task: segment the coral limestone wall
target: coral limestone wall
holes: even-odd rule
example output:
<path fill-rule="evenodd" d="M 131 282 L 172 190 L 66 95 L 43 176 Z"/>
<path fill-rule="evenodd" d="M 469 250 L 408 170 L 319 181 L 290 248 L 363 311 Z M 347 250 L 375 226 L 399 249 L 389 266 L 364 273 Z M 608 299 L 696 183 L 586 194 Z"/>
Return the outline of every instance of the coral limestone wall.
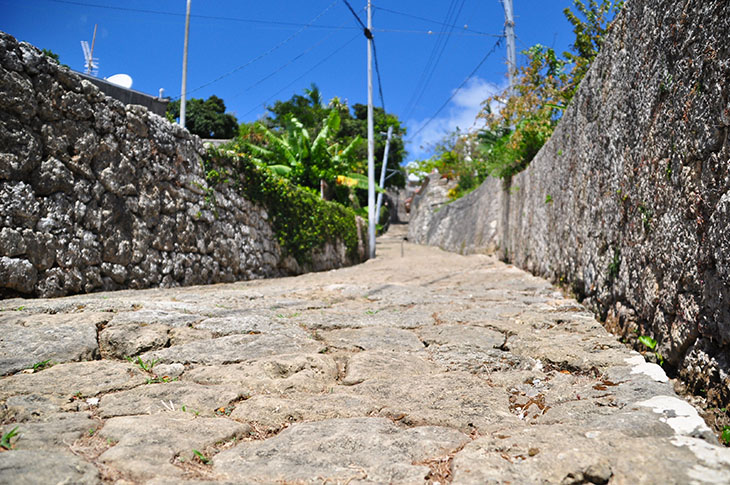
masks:
<path fill-rule="evenodd" d="M 508 191 L 495 181 L 487 181 L 480 190 L 439 210 L 427 231 L 414 226 L 411 239 L 452 249 L 483 250 L 490 245 L 499 246 L 503 256 L 520 266 L 568 286 L 605 319 L 610 327 L 628 337 L 644 334 L 657 338 L 660 352 L 698 391 L 706 389 L 711 401 L 730 402 L 730 41 L 730 3 L 725 0 L 630 0 L 618 16 L 603 47 L 554 135 L 527 170 L 512 179 Z M 474 244 L 473 221 L 484 219 L 479 244 Z M 453 234 L 464 234 L 464 241 Z"/>
<path fill-rule="evenodd" d="M 313 251 L 306 267 L 283 254 L 266 211 L 225 186 L 210 188 L 206 182 L 201 163 L 203 149 L 198 137 L 137 105 L 125 105 L 103 95 L 93 84 L 56 65 L 33 47 L 0 32 L 0 296 L 16 295 L 53 296 L 98 290 L 200 284 L 255 278 L 333 268 L 359 260 L 348 253 L 342 241 L 327 241 Z"/>

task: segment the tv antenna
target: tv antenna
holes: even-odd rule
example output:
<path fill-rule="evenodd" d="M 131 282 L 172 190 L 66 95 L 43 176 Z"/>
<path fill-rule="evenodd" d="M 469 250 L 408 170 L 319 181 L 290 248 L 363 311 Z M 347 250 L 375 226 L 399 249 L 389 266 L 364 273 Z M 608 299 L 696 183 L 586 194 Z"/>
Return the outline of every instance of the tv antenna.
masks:
<path fill-rule="evenodd" d="M 93 58 L 93 53 L 95 44 L 95 40 L 97 31 L 97 24 L 95 24 L 91 47 L 89 48 L 88 42 L 82 40 L 81 43 L 85 61 L 86 71 L 85 71 L 87 75 L 92 75 L 96 76 L 98 72 L 98 59 Z"/>

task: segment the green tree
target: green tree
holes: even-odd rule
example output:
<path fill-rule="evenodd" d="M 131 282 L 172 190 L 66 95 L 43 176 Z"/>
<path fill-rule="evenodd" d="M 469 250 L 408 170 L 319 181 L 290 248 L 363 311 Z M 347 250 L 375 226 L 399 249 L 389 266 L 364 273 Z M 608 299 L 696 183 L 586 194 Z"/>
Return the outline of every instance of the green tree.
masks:
<path fill-rule="evenodd" d="M 363 139 L 367 139 L 367 106 L 363 104 L 354 104 L 351 111 L 347 103 L 336 97 L 332 99 L 325 105 L 319 88 L 313 83 L 302 95 L 296 94 L 288 101 L 278 101 L 268 108 L 269 114 L 261 121 L 266 127 L 276 132 L 285 130 L 287 116 L 293 116 L 311 133 L 320 131 L 332 110 L 338 111 L 341 119 L 341 127 L 335 136 L 335 140 L 345 147 L 358 136 Z M 374 108 L 375 158 L 376 173 L 379 175 L 386 139 L 381 133 L 386 133 L 389 125 L 394 127 L 388 156 L 387 167 L 399 172 L 386 181 L 386 186 L 405 186 L 405 178 L 400 166 L 406 155 L 403 139 L 407 129 L 402 125 L 396 115 L 386 113 L 380 108 Z M 367 173 L 367 143 L 357 145 L 356 157 L 359 162 L 354 168 L 357 173 Z"/>
<path fill-rule="evenodd" d="M 42 54 L 52 59 L 55 63 L 60 65 L 63 67 L 69 68 L 69 66 L 65 64 L 60 64 L 60 59 L 58 54 L 49 49 L 43 49 L 41 50 Z"/>
<path fill-rule="evenodd" d="M 186 105 L 186 121 L 185 126 L 190 132 L 203 138 L 226 139 L 232 138 L 237 135 L 238 127 L 238 123 L 236 117 L 230 113 L 226 113 L 226 108 L 223 100 L 215 95 L 212 95 L 206 100 L 195 98 L 187 100 Z M 176 100 L 168 104 L 167 111 L 168 117 L 173 119 L 179 119 L 180 115 L 180 100 Z"/>
<path fill-rule="evenodd" d="M 551 49 L 538 44 L 522 52 L 527 61 L 518 70 L 513 89 L 487 99 L 479 116 L 485 120 L 487 126 L 476 134 L 453 133 L 437 146 L 434 158 L 414 163 L 414 170 L 427 174 L 435 168 L 447 177 L 458 178 L 458 185 L 449 195 L 458 198 L 477 186 L 488 175 L 507 179 L 526 168 L 552 134 L 565 109 L 571 101 L 579 85 L 599 51 L 613 19 L 623 6 L 623 2 L 614 0 L 572 0 L 576 11 L 566 8 L 564 14 L 573 27 L 575 38 L 571 52 L 565 52 L 561 58 Z"/>
<path fill-rule="evenodd" d="M 565 107 L 573 96 L 572 79 L 564 70 L 567 61 L 558 58 L 554 51 L 538 44 L 524 52 L 527 58 L 527 64 L 519 69 L 514 89 L 506 99 L 494 97 L 487 100 L 485 109 L 481 115 L 486 121 L 486 127 L 478 135 L 479 147 L 478 158 L 488 174 L 502 178 L 508 178 L 526 168 L 530 162 L 551 135 Z M 493 112 L 491 106 L 502 100 L 501 110 Z"/>
<path fill-rule="evenodd" d="M 286 125 L 286 118 L 293 117 L 300 121 L 307 130 L 318 131 L 322 128 L 324 120 L 326 120 L 330 111 L 324 104 L 320 91 L 316 84 L 312 83 L 310 88 L 304 90 L 304 95 L 295 94 L 292 98 L 286 101 L 276 101 L 273 106 L 268 107 L 269 114 L 261 121 L 268 128 L 276 130 L 285 129 Z"/>
<path fill-rule="evenodd" d="M 409 171 L 422 177 L 426 176 L 436 170 L 441 176 L 451 180 L 458 180 L 458 185 L 450 190 L 448 195 L 452 200 L 462 196 L 476 188 L 481 180 L 488 174 L 484 169 L 483 165 L 472 159 L 470 146 L 474 144 L 473 138 L 463 134 L 458 128 L 453 132 L 448 134 L 439 142 L 435 144 L 433 156 L 429 159 L 410 162 Z"/>
<path fill-rule="evenodd" d="M 599 3 L 595 0 L 589 0 L 587 7 L 583 0 L 573 0 L 578 13 L 573 12 L 567 6 L 563 11 L 565 16 L 572 25 L 575 36 L 575 42 L 571 45 L 573 52 L 564 52 L 563 56 L 570 62 L 574 64 L 572 72 L 572 96 L 601 48 L 604 39 L 611 26 L 611 20 L 623 7 L 624 1 L 603 0 Z"/>
<path fill-rule="evenodd" d="M 576 13 L 567 8 L 563 12 L 574 28 L 575 40 L 572 46 L 572 52 L 565 52 L 562 59 L 551 49 L 538 44 L 523 52 L 527 60 L 526 64 L 518 70 L 516 82 L 512 91 L 485 100 L 485 108 L 480 115 L 486 120 L 486 128 L 478 135 L 480 162 L 492 176 L 508 178 L 527 167 L 531 161 L 551 135 L 564 110 L 571 101 L 579 85 L 599 51 L 612 20 L 623 5 L 623 1 L 609 0 L 573 0 Z M 493 105 L 502 105 L 498 111 L 491 110 Z"/>
<path fill-rule="evenodd" d="M 340 116 L 338 110 L 331 110 L 322 129 L 313 139 L 304 124 L 290 114 L 285 115 L 283 121 L 285 130 L 281 133 L 277 133 L 260 124 L 256 127 L 256 131 L 265 139 L 265 146 L 247 142 L 247 146 L 255 161 L 275 172 L 292 180 L 295 184 L 317 190 L 322 187 L 322 181 L 331 182 L 338 176 L 351 173 L 356 150 L 363 140 L 357 136 L 344 147 L 335 139 L 340 127 Z"/>
<path fill-rule="evenodd" d="M 55 61 L 56 64 L 60 64 L 60 62 L 59 55 L 49 49 L 44 49 L 40 50 L 44 55 L 50 58 Z"/>
<path fill-rule="evenodd" d="M 397 172 L 387 180 L 385 186 L 403 187 L 405 183 L 405 174 L 401 167 L 401 165 L 407 154 L 403 141 L 407 131 L 396 115 L 384 112 L 382 108 L 373 107 L 374 141 L 374 161 L 376 177 L 380 174 L 386 141 L 385 134 L 389 126 L 393 126 L 393 134 L 390 145 L 388 158 L 386 167 Z M 357 136 L 367 140 L 367 105 L 361 104 L 354 104 L 352 108 L 353 115 L 348 111 L 343 115 L 342 128 L 340 136 L 347 139 Z M 357 155 L 361 163 L 357 168 L 359 173 L 367 173 L 367 144 L 365 143 L 359 147 Z"/>

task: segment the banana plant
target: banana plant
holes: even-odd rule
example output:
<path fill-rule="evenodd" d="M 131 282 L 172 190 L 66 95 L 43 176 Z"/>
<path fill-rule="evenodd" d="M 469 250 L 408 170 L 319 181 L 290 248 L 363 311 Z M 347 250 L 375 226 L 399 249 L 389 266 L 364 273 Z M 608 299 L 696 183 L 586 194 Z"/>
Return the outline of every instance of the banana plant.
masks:
<path fill-rule="evenodd" d="M 265 166 L 276 174 L 290 179 L 297 184 L 312 188 L 320 187 L 323 181 L 335 180 L 337 176 L 350 172 L 355 156 L 355 151 L 363 140 L 358 136 L 342 149 L 339 143 L 331 143 L 334 136 L 340 129 L 340 116 L 337 110 L 331 110 L 322 130 L 312 139 L 308 131 L 299 120 L 290 115 L 285 118 L 284 131 L 280 134 L 274 133 L 261 124 L 257 124 L 257 131 L 266 139 L 266 146 L 264 147 L 248 143 L 248 147 L 259 165 Z"/>
<path fill-rule="evenodd" d="M 367 176 L 362 174 L 356 173 L 351 173 L 347 175 L 336 175 L 335 182 L 339 185 L 345 185 L 349 187 L 366 190 L 368 190 L 369 186 L 369 181 Z M 385 193 L 385 190 L 376 184 L 375 187 L 375 191 L 379 193 Z"/>

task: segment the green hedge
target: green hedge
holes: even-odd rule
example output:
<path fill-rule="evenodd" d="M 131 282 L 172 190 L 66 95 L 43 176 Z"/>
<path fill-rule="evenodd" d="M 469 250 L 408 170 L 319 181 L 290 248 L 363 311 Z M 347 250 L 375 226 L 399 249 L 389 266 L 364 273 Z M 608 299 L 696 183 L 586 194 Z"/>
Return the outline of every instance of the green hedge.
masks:
<path fill-rule="evenodd" d="M 320 248 L 327 242 L 343 241 L 346 246 L 348 258 L 355 262 L 358 257 L 358 233 L 354 211 L 337 203 L 323 200 L 318 195 L 292 184 L 288 181 L 257 165 L 247 155 L 233 155 L 222 150 L 210 149 L 204 161 L 204 167 L 209 185 L 213 187 L 220 183 L 231 183 L 241 195 L 253 202 L 260 204 L 266 209 L 280 245 L 286 255 L 292 255 L 301 266 L 311 264 L 312 249 Z"/>

